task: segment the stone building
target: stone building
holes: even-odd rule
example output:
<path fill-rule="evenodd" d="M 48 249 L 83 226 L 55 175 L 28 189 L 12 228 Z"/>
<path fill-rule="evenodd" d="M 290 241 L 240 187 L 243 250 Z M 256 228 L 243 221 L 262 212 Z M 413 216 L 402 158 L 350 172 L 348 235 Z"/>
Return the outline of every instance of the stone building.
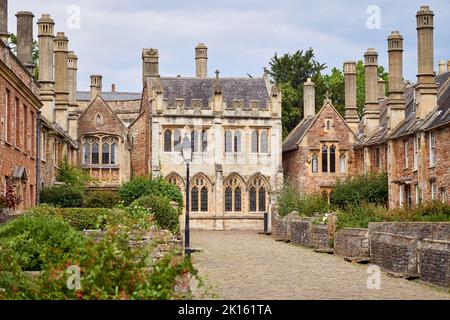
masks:
<path fill-rule="evenodd" d="M 39 67 L 40 77 L 37 81 L 34 77 L 34 68 L 32 52 L 33 36 L 33 21 L 34 15 L 30 12 L 21 11 L 16 14 L 17 20 L 17 40 L 16 55 L 12 51 L 8 44 L 9 36 L 7 25 L 8 18 L 7 1 L 3 0 L 0 3 L 0 66 L 1 70 L 0 79 L 0 91 L 1 99 L 0 118 L 1 122 L 0 133 L 0 193 L 4 195 L 8 185 L 13 187 L 16 194 L 21 200 L 18 210 L 23 210 L 35 205 L 38 199 L 39 189 L 42 185 L 49 185 L 55 182 L 59 164 L 66 158 L 75 164 L 77 144 L 64 129 L 64 124 L 57 123 L 52 115 L 56 114 L 47 110 L 56 110 L 56 94 L 54 89 L 53 70 L 46 72 L 45 67 L 53 68 L 53 59 L 46 63 L 45 55 L 41 58 Z M 41 51 L 54 54 L 54 39 L 50 37 L 46 48 L 42 47 Z"/>
<path fill-rule="evenodd" d="M 132 150 L 139 150 L 132 158 L 134 174 L 148 174 L 162 177 L 175 184 L 184 192 L 185 186 L 186 167 L 181 156 L 181 144 L 184 137 L 188 136 L 191 142 L 193 151 L 193 161 L 191 166 L 190 196 L 193 228 L 198 228 L 218 230 L 241 228 L 262 227 L 262 213 L 270 212 L 274 199 L 273 193 L 282 181 L 281 146 L 281 96 L 276 86 L 272 85 L 266 74 L 261 78 L 221 78 L 218 70 L 213 78 L 207 77 L 207 47 L 201 43 L 196 49 L 196 78 L 178 77 L 174 78 L 160 77 L 158 61 L 159 53 L 154 49 L 143 49 L 143 72 L 144 90 L 141 115 L 130 127 L 133 144 Z"/>
<path fill-rule="evenodd" d="M 404 39 L 398 31 L 391 32 L 387 40 L 389 71 L 389 81 L 388 96 L 385 97 L 385 83 L 377 78 L 378 54 L 374 49 L 368 49 L 364 56 L 365 61 L 366 99 L 364 111 L 360 121 L 356 111 L 356 100 L 354 72 L 354 62 L 344 63 L 346 107 L 345 120 L 357 137 L 351 148 L 351 168 L 348 175 L 375 172 L 387 172 L 389 181 L 389 204 L 391 208 L 417 205 L 423 202 L 434 200 L 449 202 L 450 172 L 448 165 L 450 158 L 450 62 L 440 61 L 437 75 L 434 68 L 434 14 L 428 6 L 422 6 L 416 14 L 418 46 L 418 80 L 416 84 L 406 83 L 403 78 L 403 47 Z M 297 155 L 292 154 L 292 147 L 297 148 L 293 142 L 299 137 L 327 135 L 326 124 L 316 132 L 307 125 L 308 121 L 314 121 L 310 116 L 305 118 L 283 144 L 285 177 L 302 177 L 299 186 L 305 190 L 316 192 L 324 185 L 330 184 L 329 180 L 321 177 L 318 181 L 314 176 L 298 174 L 299 168 L 305 168 L 310 175 L 314 170 L 315 158 L 311 158 L 311 146 L 298 142 Z M 336 132 L 327 139 L 342 139 L 342 134 Z"/>

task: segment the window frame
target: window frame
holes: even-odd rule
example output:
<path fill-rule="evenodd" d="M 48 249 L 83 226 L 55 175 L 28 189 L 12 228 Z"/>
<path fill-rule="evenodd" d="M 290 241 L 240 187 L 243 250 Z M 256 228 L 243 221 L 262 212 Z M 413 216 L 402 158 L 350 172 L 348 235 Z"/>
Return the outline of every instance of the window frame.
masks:
<path fill-rule="evenodd" d="M 429 141 L 428 139 L 429 145 L 429 162 L 430 168 L 435 167 L 436 165 L 436 132 L 434 131 L 430 131 L 429 134 Z"/>

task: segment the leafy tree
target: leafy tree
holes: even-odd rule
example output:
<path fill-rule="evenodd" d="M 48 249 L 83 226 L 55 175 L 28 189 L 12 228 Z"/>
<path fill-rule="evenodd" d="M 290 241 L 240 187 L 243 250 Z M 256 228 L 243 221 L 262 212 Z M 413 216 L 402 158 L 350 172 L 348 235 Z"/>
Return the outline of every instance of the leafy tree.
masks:
<path fill-rule="evenodd" d="M 37 40 L 33 40 L 33 45 L 32 43 L 33 49 L 33 62 L 35 66 L 34 73 L 35 80 L 39 78 L 39 70 L 38 66 L 39 62 L 39 48 Z M 17 37 L 13 32 L 10 36 L 10 45 L 12 50 L 16 55 L 17 53 Z"/>

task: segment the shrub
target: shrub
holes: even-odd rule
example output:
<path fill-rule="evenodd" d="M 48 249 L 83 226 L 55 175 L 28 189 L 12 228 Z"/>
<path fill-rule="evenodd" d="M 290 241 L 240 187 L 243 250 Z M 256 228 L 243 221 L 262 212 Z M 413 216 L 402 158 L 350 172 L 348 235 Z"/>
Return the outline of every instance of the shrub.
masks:
<path fill-rule="evenodd" d="M 337 212 L 338 223 L 338 227 L 341 228 L 347 227 L 348 228 L 368 228 L 369 223 L 373 222 L 377 222 L 386 221 L 386 216 L 385 218 L 386 211 L 385 207 L 372 204 L 363 204 L 360 206 L 348 206 L 345 210 Z"/>
<path fill-rule="evenodd" d="M 120 201 L 120 197 L 116 192 L 104 191 L 95 191 L 89 193 L 85 201 L 85 207 L 88 208 L 112 208 L 116 206 Z"/>
<path fill-rule="evenodd" d="M 72 166 L 68 164 L 67 159 L 65 159 L 60 166 L 58 173 L 57 180 L 65 184 L 65 185 L 80 189 L 80 190 L 84 191 L 87 186 L 92 182 L 94 182 L 94 180 L 85 170 Z"/>
<path fill-rule="evenodd" d="M 52 264 L 72 257 L 76 249 L 84 246 L 86 241 L 81 234 L 76 231 L 66 222 L 57 218 L 45 216 L 28 215 L 24 215 L 1 226 L 0 227 L 0 255 L 8 254 L 7 260 L 11 264 L 17 264 L 22 270 L 31 271 L 40 271 Z M 5 261 L 5 256 L 0 260 Z M 3 265 L 0 269 L 4 269 Z"/>
<path fill-rule="evenodd" d="M 43 188 L 41 191 L 41 203 L 46 204 L 53 205 L 58 207 L 67 208 L 80 208 L 84 206 L 84 192 L 78 188 L 62 185 L 64 186 L 55 186 Z"/>
<path fill-rule="evenodd" d="M 120 229 L 131 230 L 148 230 L 153 224 L 153 218 L 146 208 L 135 205 L 130 206 L 126 207 L 122 205 L 118 205 L 118 207 L 111 210 L 111 213 L 108 219 L 107 229 L 119 227 Z"/>
<path fill-rule="evenodd" d="M 28 210 L 27 213 L 40 216 L 46 216 L 57 217 L 62 219 L 66 221 L 76 230 L 81 231 L 88 229 L 104 229 L 112 212 L 108 209 L 96 208 L 57 208 L 46 205 L 43 205 L 38 207 L 34 208 Z"/>
<path fill-rule="evenodd" d="M 142 197 L 153 195 L 154 196 L 160 196 L 168 198 L 171 201 L 177 202 L 181 211 L 183 204 L 183 197 L 177 186 L 173 185 L 161 178 L 154 179 L 150 179 L 145 177 L 138 177 L 123 185 L 119 188 L 118 192 L 124 202 L 125 205 L 130 205 L 134 201 Z"/>
<path fill-rule="evenodd" d="M 364 203 L 372 203 L 378 205 L 387 205 L 388 197 L 388 178 L 386 173 L 379 174 L 374 174 L 364 175 L 348 179 L 337 183 L 334 189 L 331 200 L 332 205 L 338 208 L 344 209 L 347 207 L 353 207 L 362 205 Z"/>
<path fill-rule="evenodd" d="M 152 215 L 156 223 L 159 228 L 169 230 L 173 232 L 177 232 L 179 227 L 179 211 L 175 209 L 167 198 L 158 196 L 148 196 L 139 199 L 133 202 L 132 206 L 145 207 Z"/>
<path fill-rule="evenodd" d="M 294 185 L 290 183 L 286 183 L 283 188 L 279 191 L 277 195 L 278 205 L 278 211 L 281 216 L 285 216 L 293 212 L 298 212 L 301 216 L 305 216 L 309 217 L 316 214 L 320 214 L 327 213 L 329 210 L 328 200 L 319 195 L 302 195 L 299 191 Z"/>

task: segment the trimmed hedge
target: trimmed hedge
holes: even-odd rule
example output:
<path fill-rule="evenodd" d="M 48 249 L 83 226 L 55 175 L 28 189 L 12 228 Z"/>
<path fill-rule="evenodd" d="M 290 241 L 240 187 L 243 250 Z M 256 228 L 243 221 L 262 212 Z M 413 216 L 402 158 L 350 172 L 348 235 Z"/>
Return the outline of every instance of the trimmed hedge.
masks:
<path fill-rule="evenodd" d="M 52 205 L 63 208 L 80 208 L 84 206 L 84 200 L 85 196 L 83 190 L 77 187 L 63 185 L 61 186 L 55 186 L 43 188 L 40 195 L 41 199 L 41 203 L 46 204 Z"/>
<path fill-rule="evenodd" d="M 42 205 L 37 207 L 30 209 L 26 212 L 29 214 L 40 216 L 46 215 L 44 216 L 56 217 L 60 218 L 68 222 L 73 228 L 77 230 L 82 231 L 86 229 L 104 229 L 108 222 L 111 212 L 109 209 L 95 208 L 57 208 L 46 205 Z"/>
<path fill-rule="evenodd" d="M 166 229 L 176 233 L 179 229 L 179 220 L 180 212 L 173 207 L 168 199 L 164 197 L 156 196 L 147 196 L 134 201 L 131 207 L 143 207 L 147 209 L 152 215 L 158 227 L 162 229 Z"/>
<path fill-rule="evenodd" d="M 119 195 L 115 192 L 107 191 L 92 191 L 94 192 L 90 192 L 86 198 L 85 203 L 85 207 L 88 208 L 111 208 L 115 207 L 119 203 L 121 199 Z"/>

